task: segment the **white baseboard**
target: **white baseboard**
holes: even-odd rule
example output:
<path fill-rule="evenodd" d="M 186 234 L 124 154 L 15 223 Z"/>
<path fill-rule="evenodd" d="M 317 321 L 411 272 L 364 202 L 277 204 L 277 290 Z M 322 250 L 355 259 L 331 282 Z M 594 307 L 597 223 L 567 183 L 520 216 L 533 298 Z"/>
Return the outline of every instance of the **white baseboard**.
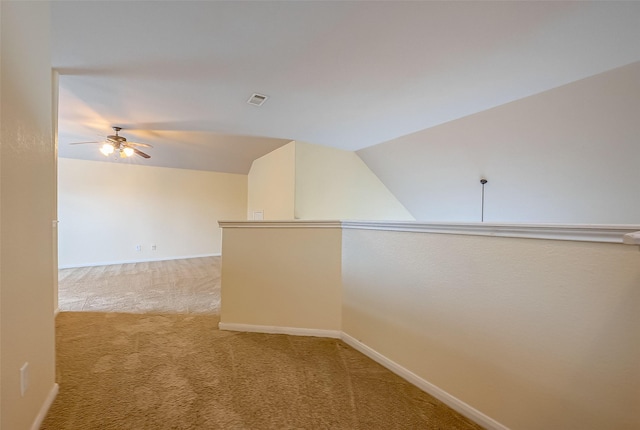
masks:
<path fill-rule="evenodd" d="M 220 330 L 251 332 L 274 334 L 283 334 L 299 336 L 324 337 L 329 338 L 335 338 L 339 339 L 342 333 L 338 330 L 313 329 L 303 328 L 273 326 L 257 325 L 229 323 L 220 322 L 218 325 Z"/>
<path fill-rule="evenodd" d="M 265 333 L 270 334 L 285 334 L 289 335 L 334 338 L 342 339 L 347 344 L 375 361 L 399 376 L 441 401 L 448 406 L 489 430 L 508 430 L 510 429 L 450 394 L 376 351 L 353 337 L 339 330 L 329 330 L 287 327 L 218 322 L 219 330 Z"/>
<path fill-rule="evenodd" d="M 40 409 L 31 427 L 31 430 L 39 430 L 48 412 L 58 393 L 59 389 L 59 385 L 55 382 L 54 384 L 45 400 Z"/>
<path fill-rule="evenodd" d="M 157 258 L 144 259 L 132 260 L 126 260 L 103 262 L 85 263 L 79 264 L 63 265 L 59 265 L 58 269 L 80 268 L 84 267 L 105 266 L 119 264 L 127 264 L 148 262 L 163 261 L 175 260 L 182 259 L 201 258 L 206 257 L 220 257 L 222 253 L 215 253 L 211 254 L 190 255 L 186 256 L 177 256 Z"/>
<path fill-rule="evenodd" d="M 341 339 L 350 346 L 372 359 L 401 377 L 444 403 L 461 414 L 465 416 L 489 430 L 509 430 L 508 428 L 469 405 L 429 382 L 395 362 L 354 338 L 346 333 L 342 332 Z"/>

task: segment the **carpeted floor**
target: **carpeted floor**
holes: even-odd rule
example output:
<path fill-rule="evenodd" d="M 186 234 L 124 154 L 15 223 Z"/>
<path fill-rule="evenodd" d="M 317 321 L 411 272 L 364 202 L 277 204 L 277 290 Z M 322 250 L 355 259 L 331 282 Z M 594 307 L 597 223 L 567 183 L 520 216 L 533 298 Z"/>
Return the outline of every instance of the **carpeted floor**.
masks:
<path fill-rule="evenodd" d="M 61 312 L 57 318 L 57 379 L 60 385 L 60 392 L 41 428 L 46 430 L 77 429 L 226 429 L 480 429 L 438 401 L 338 340 L 222 331 L 217 329 L 218 316 L 165 314 L 157 315 L 86 312 Z"/>
<path fill-rule="evenodd" d="M 57 379 L 61 389 L 41 429 L 48 430 L 107 429 L 252 429 L 477 429 L 481 428 L 338 340 L 222 331 L 217 330 L 220 296 L 220 257 L 192 259 L 68 269 L 59 271 L 59 305 L 61 312 L 57 318 Z"/>
<path fill-rule="evenodd" d="M 220 290 L 220 256 L 162 261 L 63 269 L 59 270 L 59 310 L 64 311 L 86 311 L 140 313 L 172 313 L 219 314 Z"/>

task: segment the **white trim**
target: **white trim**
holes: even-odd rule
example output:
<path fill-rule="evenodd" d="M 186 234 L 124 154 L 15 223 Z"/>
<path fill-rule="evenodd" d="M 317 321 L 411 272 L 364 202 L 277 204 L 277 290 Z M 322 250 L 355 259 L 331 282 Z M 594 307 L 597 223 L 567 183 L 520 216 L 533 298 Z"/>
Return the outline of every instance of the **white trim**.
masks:
<path fill-rule="evenodd" d="M 629 245 L 639 245 L 640 247 L 640 231 L 635 231 L 637 232 L 628 233 L 624 235 L 623 239 L 623 243 Z"/>
<path fill-rule="evenodd" d="M 554 224 L 507 224 L 485 223 L 431 223 L 404 221 L 295 221 L 219 221 L 220 228 L 332 228 L 429 233 L 505 237 L 556 240 L 596 242 L 621 244 L 625 235 L 638 232 L 640 225 L 601 225 L 579 224 L 570 225 Z"/>
<path fill-rule="evenodd" d="M 327 338 L 341 338 L 341 332 L 337 330 L 314 329 L 276 326 L 256 325 L 247 324 L 229 323 L 219 322 L 218 326 L 220 330 L 251 332 L 273 334 L 283 334 L 299 336 L 324 337 Z"/>
<path fill-rule="evenodd" d="M 464 402 L 455 397 L 381 354 L 346 333 L 342 332 L 341 339 L 347 344 L 370 358 L 417 387 L 431 395 L 466 417 L 489 430 L 509 430 L 508 428 Z"/>
<path fill-rule="evenodd" d="M 299 221 L 301 220 L 287 221 L 218 221 L 219 226 L 222 228 L 341 228 L 343 223 L 337 220 L 325 221 L 311 220 Z"/>
<path fill-rule="evenodd" d="M 57 395 L 59 391 L 59 386 L 56 382 L 54 384 L 45 400 L 40 409 L 31 427 L 31 430 L 39 430 L 47 414 Z"/>
<path fill-rule="evenodd" d="M 330 330 L 258 325 L 219 322 L 218 326 L 220 330 L 274 334 L 282 334 L 300 336 L 308 336 L 340 339 L 352 347 L 417 387 L 441 401 L 453 409 L 489 430 L 508 430 L 510 429 L 469 405 L 429 382 L 402 366 L 386 357 L 353 337 L 339 330 Z"/>
<path fill-rule="evenodd" d="M 393 231 L 452 234 L 523 238 L 595 242 L 616 243 L 623 243 L 623 235 L 639 230 L 640 226 L 636 225 L 582 225 L 578 224 L 572 225 L 548 224 L 504 224 L 482 223 L 431 223 L 409 222 L 378 222 L 356 221 L 344 221 L 343 228 L 349 229 L 359 229 Z"/>
<path fill-rule="evenodd" d="M 54 318 L 55 318 L 59 315 L 60 311 L 60 309 L 61 308 L 57 307 L 56 308 L 54 311 Z"/>
<path fill-rule="evenodd" d="M 182 256 L 168 257 L 148 259 L 134 260 L 127 260 L 104 262 L 85 263 L 81 264 L 63 265 L 58 266 L 58 269 L 78 268 L 85 267 L 105 266 L 119 264 L 128 264 L 149 262 L 164 261 L 183 259 L 187 259 L 209 257 L 217 257 L 221 256 L 221 253 L 213 253 L 211 254 L 192 255 L 186 256 Z"/>

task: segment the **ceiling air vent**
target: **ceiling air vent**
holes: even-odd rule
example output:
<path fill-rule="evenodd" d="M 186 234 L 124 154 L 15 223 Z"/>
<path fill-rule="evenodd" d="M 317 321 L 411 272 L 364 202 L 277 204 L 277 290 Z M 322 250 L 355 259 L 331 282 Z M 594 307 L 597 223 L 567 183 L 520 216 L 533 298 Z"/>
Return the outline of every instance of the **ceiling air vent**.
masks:
<path fill-rule="evenodd" d="M 254 93 L 247 101 L 247 103 L 256 106 L 260 106 L 267 100 L 268 96 L 256 93 Z"/>

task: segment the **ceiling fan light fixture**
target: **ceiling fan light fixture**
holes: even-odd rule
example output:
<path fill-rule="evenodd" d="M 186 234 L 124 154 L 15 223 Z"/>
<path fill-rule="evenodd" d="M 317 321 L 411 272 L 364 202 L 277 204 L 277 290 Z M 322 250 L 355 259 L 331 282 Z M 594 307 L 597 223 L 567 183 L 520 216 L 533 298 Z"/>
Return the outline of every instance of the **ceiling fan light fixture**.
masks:
<path fill-rule="evenodd" d="M 105 145 L 104 143 L 100 149 L 100 152 L 107 156 L 113 153 L 114 152 L 114 148 L 111 144 L 105 143 Z"/>
<path fill-rule="evenodd" d="M 136 155 L 146 159 L 152 158 L 151 156 L 136 148 L 138 147 L 151 148 L 154 146 L 144 143 L 129 142 L 125 137 L 119 136 L 118 132 L 122 129 L 119 127 L 113 127 L 115 134 L 107 136 L 105 141 L 95 141 L 73 142 L 69 145 L 82 144 L 86 144 L 97 143 L 101 144 L 99 151 L 105 156 L 108 156 L 114 153 L 121 158 L 127 158 Z"/>

